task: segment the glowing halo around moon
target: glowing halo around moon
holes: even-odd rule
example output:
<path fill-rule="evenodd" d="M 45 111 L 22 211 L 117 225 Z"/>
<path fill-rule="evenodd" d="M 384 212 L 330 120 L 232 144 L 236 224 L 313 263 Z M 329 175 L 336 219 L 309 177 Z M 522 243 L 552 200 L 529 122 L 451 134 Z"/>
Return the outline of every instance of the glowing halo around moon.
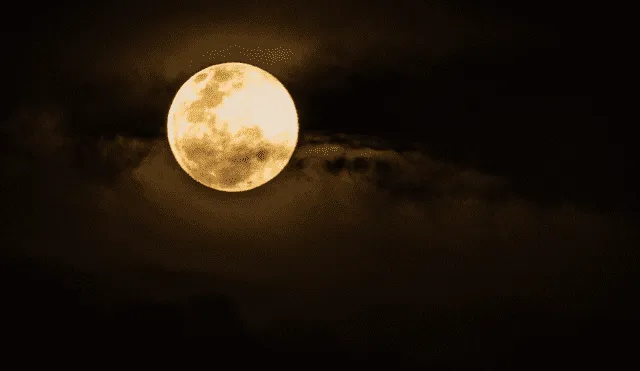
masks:
<path fill-rule="evenodd" d="M 284 168 L 292 156 L 298 140 L 298 116 L 293 100 L 284 86 L 274 76 L 259 68 L 245 63 L 224 63 L 211 66 L 200 71 L 187 80 L 176 93 L 168 113 L 167 134 L 171 150 L 181 168 L 192 178 L 203 185 L 220 191 L 233 192 L 245 191 L 261 186 L 276 177 Z"/>

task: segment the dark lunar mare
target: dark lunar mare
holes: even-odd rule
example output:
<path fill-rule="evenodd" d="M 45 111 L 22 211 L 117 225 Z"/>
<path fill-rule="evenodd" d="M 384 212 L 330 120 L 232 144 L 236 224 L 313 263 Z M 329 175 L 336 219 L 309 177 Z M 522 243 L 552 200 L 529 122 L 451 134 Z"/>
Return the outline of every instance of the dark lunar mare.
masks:
<path fill-rule="evenodd" d="M 206 135 L 202 138 L 184 138 L 177 140 L 176 145 L 185 158 L 198 165 L 182 164 L 193 177 L 206 184 L 231 189 L 246 181 L 254 174 L 260 171 L 272 161 L 278 162 L 287 161 L 289 157 L 290 148 L 285 145 L 275 144 L 265 139 L 261 128 L 257 126 L 245 128 L 232 135 L 222 123 L 216 123 L 216 115 L 207 117 L 207 111 L 219 105 L 229 92 L 220 91 L 220 85 L 234 79 L 240 81 L 233 84 L 233 90 L 242 88 L 242 70 L 234 67 L 216 67 L 213 72 L 213 77 L 199 93 L 199 99 L 192 102 L 185 108 L 188 121 L 195 124 L 201 123 L 205 124 L 214 123 L 210 128 L 212 133 Z M 209 75 L 206 71 L 195 77 L 194 82 L 201 82 Z"/>

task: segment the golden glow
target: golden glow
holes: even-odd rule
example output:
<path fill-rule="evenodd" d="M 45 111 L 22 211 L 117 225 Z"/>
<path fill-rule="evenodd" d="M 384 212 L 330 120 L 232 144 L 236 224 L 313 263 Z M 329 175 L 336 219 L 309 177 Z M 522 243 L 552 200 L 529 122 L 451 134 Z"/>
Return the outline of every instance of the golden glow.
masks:
<path fill-rule="evenodd" d="M 209 67 L 197 73 L 184 83 L 175 96 L 169 111 L 167 128 L 169 142 L 174 156 L 184 171 L 201 184 L 217 190 L 232 192 L 244 191 L 255 188 L 273 179 L 286 165 L 290 159 L 297 143 L 298 131 L 298 118 L 294 103 L 286 89 L 274 76 L 259 68 L 245 63 L 225 63 Z"/>

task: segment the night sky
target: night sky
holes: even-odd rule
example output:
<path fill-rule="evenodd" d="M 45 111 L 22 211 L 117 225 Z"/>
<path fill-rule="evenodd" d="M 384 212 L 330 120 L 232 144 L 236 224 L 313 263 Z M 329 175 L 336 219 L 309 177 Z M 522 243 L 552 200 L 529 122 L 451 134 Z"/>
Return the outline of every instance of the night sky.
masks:
<path fill-rule="evenodd" d="M 162 1 L 34 5 L 23 1 L 3 16 L 2 33 L 5 97 L 2 101 L 0 251 L 3 338 L 13 345 L 2 352 L 21 354 L 53 353 L 56 361 L 92 364 L 136 358 L 151 364 L 172 357 L 218 364 L 295 366 L 336 365 L 363 367 L 378 365 L 468 369 L 538 369 L 544 366 L 609 366 L 632 358 L 630 336 L 637 334 L 638 220 L 634 103 L 637 92 L 630 13 L 601 3 L 560 5 L 551 1 L 344 1 L 278 1 L 182 2 Z M 300 128 L 298 147 L 287 167 L 276 179 L 249 192 L 225 193 L 206 188 L 184 174 L 172 156 L 166 137 L 166 117 L 173 97 L 184 81 L 204 67 L 223 62 L 247 62 L 270 72 L 286 86 L 297 105 Z"/>

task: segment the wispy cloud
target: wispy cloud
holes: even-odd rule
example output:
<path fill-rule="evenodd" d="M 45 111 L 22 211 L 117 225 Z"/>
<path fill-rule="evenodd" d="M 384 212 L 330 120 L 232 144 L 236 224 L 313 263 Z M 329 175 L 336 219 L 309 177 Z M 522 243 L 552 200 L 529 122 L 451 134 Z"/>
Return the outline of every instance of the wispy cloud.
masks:
<path fill-rule="evenodd" d="M 627 270 L 635 232 L 630 222 L 617 215 L 586 212 L 570 205 L 550 206 L 533 203 L 510 191 L 508 180 L 432 159 L 425 150 L 401 148 L 372 137 L 305 133 L 289 166 L 272 181 L 252 191 L 230 194 L 211 190 L 190 179 L 177 165 L 164 139 L 139 139 L 126 136 L 84 144 L 94 152 L 89 163 L 97 174 L 109 170 L 108 178 L 90 178 L 71 163 L 50 167 L 52 156 L 43 154 L 38 163 L 16 156 L 2 160 L 14 166 L 2 168 L 10 202 L 6 209 L 9 247 L 17 254 L 74 262 L 94 269 L 139 264 L 170 270 L 183 270 L 209 274 L 253 287 L 250 291 L 233 286 L 225 288 L 248 320 L 275 321 L 279 318 L 313 319 L 319 316 L 346 333 L 359 326 L 376 326 L 383 331 L 411 331 L 416 322 L 423 321 L 426 307 L 432 314 L 482 303 L 517 303 L 568 308 L 576 311 L 597 307 L 605 294 L 620 282 L 614 278 L 602 281 L 601 276 Z M 359 318 L 359 322 L 345 322 L 346 318 Z M 383 319 L 375 313 L 387 313 Z"/>

